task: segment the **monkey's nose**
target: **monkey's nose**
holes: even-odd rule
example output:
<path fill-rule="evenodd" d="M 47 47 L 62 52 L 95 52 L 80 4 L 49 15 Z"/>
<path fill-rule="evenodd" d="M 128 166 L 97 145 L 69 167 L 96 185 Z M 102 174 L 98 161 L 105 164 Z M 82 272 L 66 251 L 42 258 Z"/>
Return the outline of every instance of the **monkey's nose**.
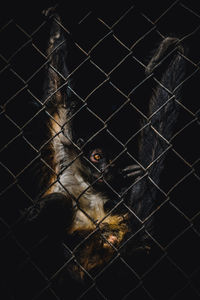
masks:
<path fill-rule="evenodd" d="M 109 168 L 103 167 L 100 169 L 100 171 L 103 175 L 107 175 L 109 172 Z"/>

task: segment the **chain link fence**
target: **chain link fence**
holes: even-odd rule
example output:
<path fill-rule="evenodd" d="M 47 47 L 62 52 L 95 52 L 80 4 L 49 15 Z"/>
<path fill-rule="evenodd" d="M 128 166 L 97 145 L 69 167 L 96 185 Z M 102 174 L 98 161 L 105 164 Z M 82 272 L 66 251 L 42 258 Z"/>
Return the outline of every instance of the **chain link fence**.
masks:
<path fill-rule="evenodd" d="M 47 300 L 76 299 L 153 299 L 200 299 L 200 213 L 199 190 L 200 171 L 199 144 L 199 88 L 200 12 L 197 5 L 189 1 L 168 1 L 154 4 L 150 1 L 119 1 L 111 9 L 102 3 L 88 6 L 78 3 L 70 6 L 62 4 L 53 3 L 61 16 L 59 25 L 72 42 L 68 52 L 69 78 L 75 78 L 75 84 L 72 88 L 72 94 L 80 103 L 80 108 L 76 114 L 78 129 L 86 140 L 92 136 L 97 136 L 104 130 L 113 140 L 119 157 L 125 153 L 132 162 L 137 161 L 139 137 L 142 129 L 139 122 L 141 118 L 148 119 L 147 112 L 152 85 L 159 80 L 153 74 L 147 79 L 144 74 L 145 69 L 155 50 L 165 37 L 174 36 L 187 43 L 187 51 L 182 56 L 187 68 L 187 72 L 182 82 L 184 96 L 178 101 L 179 113 L 173 137 L 169 142 L 164 170 L 157 188 L 156 207 L 147 218 L 155 218 L 155 231 L 147 233 L 151 241 L 153 250 L 146 256 L 136 253 L 128 257 L 123 252 L 116 251 L 111 260 L 96 274 L 87 273 L 88 280 L 83 284 L 70 277 L 65 271 L 72 261 L 76 260 L 75 248 L 70 248 L 67 242 L 63 242 L 67 256 L 65 261 L 57 259 L 58 253 L 57 244 L 45 239 L 37 240 L 31 230 L 28 234 L 21 222 L 24 211 L 32 205 L 40 194 L 47 186 L 45 171 L 50 169 L 50 165 L 43 155 L 44 147 L 51 142 L 47 136 L 46 117 L 46 106 L 43 99 L 45 75 L 45 69 L 48 64 L 47 47 L 51 25 L 42 10 L 50 4 L 26 4 L 23 10 L 19 7 L 2 9 L 0 36 L 1 41 L 0 56 L 1 98 L 0 118 L 1 128 L 0 163 L 1 181 L 0 187 L 1 281 L 1 299 L 17 300 L 22 299 Z M 138 235 L 143 229 L 143 222 L 139 219 L 138 226 L 122 248 Z M 88 120 L 92 120 L 93 128 L 89 127 L 82 116 L 83 109 L 87 111 Z M 111 192 L 117 192 L 109 185 Z M 127 210 L 132 210 L 125 204 Z"/>

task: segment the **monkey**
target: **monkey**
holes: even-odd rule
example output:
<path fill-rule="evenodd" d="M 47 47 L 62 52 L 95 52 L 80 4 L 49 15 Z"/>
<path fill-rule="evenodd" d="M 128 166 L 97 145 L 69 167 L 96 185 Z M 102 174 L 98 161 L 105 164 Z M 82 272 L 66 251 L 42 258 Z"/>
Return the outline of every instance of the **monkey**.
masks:
<path fill-rule="evenodd" d="M 152 224 L 148 217 L 154 209 L 158 183 L 164 167 L 165 153 L 170 147 L 170 139 L 172 138 L 178 114 L 178 107 L 177 100 L 180 96 L 182 82 L 184 74 L 184 49 L 179 40 L 173 37 L 164 38 L 148 63 L 145 71 L 147 77 L 157 77 L 153 92 L 150 96 L 148 117 L 145 121 L 141 121 L 141 133 L 138 150 L 138 162 L 124 167 L 118 166 L 118 158 L 109 139 L 106 134 L 106 130 L 99 132 L 99 128 L 87 119 L 82 122 L 88 122 L 88 129 L 92 126 L 93 134 L 88 138 L 84 138 L 81 128 L 81 124 L 77 125 L 75 118 L 79 116 L 79 112 L 87 105 L 86 101 L 80 103 L 73 99 L 73 81 L 66 65 L 67 57 L 67 41 L 61 26 L 61 19 L 58 15 L 48 11 L 47 14 L 52 23 L 47 54 L 49 62 L 47 66 L 47 74 L 45 83 L 44 104 L 48 118 L 49 139 L 47 144 L 49 155 L 46 161 L 49 170 L 48 183 L 43 189 L 42 195 L 34 207 L 27 210 L 27 221 L 41 224 L 48 234 L 62 234 L 74 247 L 74 253 L 78 264 L 72 262 L 69 266 L 69 273 L 83 281 L 86 273 L 92 273 L 106 265 L 120 249 L 127 237 L 131 235 L 134 225 L 132 218 L 133 213 L 140 220 L 146 220 L 144 224 L 146 231 L 151 230 Z M 137 246 L 145 251 L 150 250 L 148 234 L 141 236 Z M 131 212 L 124 210 L 127 206 L 131 208 Z M 127 181 L 132 182 L 129 187 Z"/>

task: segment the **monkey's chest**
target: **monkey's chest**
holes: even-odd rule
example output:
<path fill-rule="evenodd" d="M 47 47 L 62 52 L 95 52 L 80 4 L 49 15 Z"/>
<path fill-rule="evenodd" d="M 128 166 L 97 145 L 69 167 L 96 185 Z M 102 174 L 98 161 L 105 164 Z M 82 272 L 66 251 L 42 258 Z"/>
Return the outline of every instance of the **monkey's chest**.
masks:
<path fill-rule="evenodd" d="M 84 197 L 81 197 L 78 202 L 72 226 L 70 230 L 72 232 L 79 230 L 89 230 L 94 229 L 96 228 L 96 224 L 100 222 L 106 217 L 106 212 L 105 214 L 104 207 L 105 199 L 97 196 L 96 197 L 92 196 L 92 197 L 84 195 Z"/>

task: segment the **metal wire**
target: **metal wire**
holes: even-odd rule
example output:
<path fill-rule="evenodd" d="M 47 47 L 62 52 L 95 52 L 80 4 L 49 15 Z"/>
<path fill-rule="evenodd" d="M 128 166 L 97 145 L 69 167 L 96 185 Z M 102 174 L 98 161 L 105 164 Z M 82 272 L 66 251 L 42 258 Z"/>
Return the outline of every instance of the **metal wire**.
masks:
<path fill-rule="evenodd" d="M 142 5 L 129 1 L 106 13 L 106 7 L 77 7 L 73 12 L 74 20 L 55 21 L 66 33 L 74 38 L 74 46 L 78 54 L 74 59 L 74 66 L 67 79 L 52 66 L 52 68 L 65 82 L 55 93 L 62 89 L 74 74 L 80 74 L 83 67 L 89 68 L 87 86 L 70 87 L 72 94 L 80 100 L 80 108 L 70 119 L 77 118 L 84 109 L 89 115 L 100 122 L 102 127 L 94 132 L 87 142 L 105 131 L 122 148 L 116 157 L 117 161 L 125 152 L 131 160 L 138 163 L 137 158 L 129 150 L 129 146 L 145 127 L 125 131 L 130 124 L 123 124 L 118 120 L 118 129 L 115 123 L 116 118 L 122 118 L 124 109 L 128 109 L 134 116 L 138 115 L 148 122 L 145 126 L 151 125 L 151 119 L 156 112 L 147 117 L 144 111 L 143 99 L 138 100 L 136 95 L 139 90 L 145 91 L 145 85 L 149 80 L 163 87 L 170 95 L 169 102 L 174 97 L 169 91 L 153 74 L 144 79 L 142 74 L 151 54 L 161 39 L 172 33 L 181 37 L 181 43 L 190 38 L 194 40 L 190 44 L 192 51 L 181 55 L 189 66 L 190 72 L 181 84 L 187 90 L 184 99 L 175 99 L 180 108 L 180 120 L 173 138 L 169 141 L 160 135 L 160 137 L 168 146 L 161 156 L 167 152 L 171 153 L 164 176 L 164 183 L 158 184 L 150 178 L 151 182 L 159 192 L 159 198 L 165 197 L 145 220 L 141 220 L 117 192 L 107 183 L 108 187 L 119 199 L 113 210 L 121 205 L 132 214 L 141 225 L 120 247 L 121 249 L 144 230 L 152 241 L 156 250 L 154 257 L 150 257 L 149 262 L 131 263 L 125 259 L 119 250 L 111 244 L 114 250 L 113 259 L 98 273 L 93 275 L 86 271 L 76 259 L 76 251 L 98 231 L 98 227 L 72 250 L 63 242 L 64 247 L 70 256 L 64 264 L 56 266 L 56 270 L 47 275 L 38 262 L 38 251 L 35 257 L 32 249 L 43 248 L 45 237 L 36 245 L 28 245 L 20 237 L 18 229 L 22 218 L 21 212 L 31 205 L 39 194 L 37 188 L 37 179 L 30 176 L 31 171 L 37 168 L 38 161 L 54 172 L 48 162 L 41 157 L 41 151 L 53 138 L 45 139 L 39 136 L 41 128 L 35 128 L 37 119 L 45 110 L 45 102 L 42 98 L 42 84 L 45 66 L 50 62 L 46 52 L 48 22 L 39 7 L 36 11 L 38 20 L 30 30 L 28 20 L 21 23 L 20 17 L 3 21 L 0 31 L 1 45 L 0 56 L 1 64 L 0 75 L 2 83 L 0 121 L 2 132 L 2 138 L 0 147 L 1 159 L 0 163 L 1 181 L 0 196 L 1 217 L 0 219 L 1 231 L 3 275 L 3 289 L 9 299 L 66 299 L 59 290 L 56 278 L 74 261 L 89 279 L 89 285 L 80 288 L 78 294 L 70 295 L 68 299 L 182 299 L 184 294 L 189 299 L 200 299 L 200 290 L 199 286 L 200 266 L 199 254 L 200 246 L 200 210 L 199 199 L 200 163 L 198 139 L 199 119 L 198 87 L 200 58 L 197 43 L 200 32 L 200 13 L 196 7 L 186 1 L 172 1 L 167 7 L 163 5 L 157 9 L 149 9 L 148 4 Z M 95 95 L 102 91 L 105 86 L 120 99 L 117 107 L 109 112 L 109 100 L 102 100 L 102 110 L 89 100 Z M 121 279 L 114 277 L 115 282 L 120 279 L 121 287 L 111 281 L 111 292 L 107 291 L 108 282 L 103 280 L 105 274 L 115 266 L 116 260 L 121 267 L 122 273 Z M 154 214 L 157 218 L 160 229 L 159 235 L 149 233 L 143 226 Z M 15 287 L 15 296 L 10 292 L 13 282 L 17 277 L 22 278 Z M 155 134 L 159 134 L 156 128 L 152 128 Z M 56 181 L 60 181 L 58 173 Z M 30 134 L 34 130 L 35 136 Z M 25 15 L 30 13 L 23 11 Z M 133 120 L 127 119 L 127 123 Z M 146 169 L 150 168 L 154 161 Z"/>

